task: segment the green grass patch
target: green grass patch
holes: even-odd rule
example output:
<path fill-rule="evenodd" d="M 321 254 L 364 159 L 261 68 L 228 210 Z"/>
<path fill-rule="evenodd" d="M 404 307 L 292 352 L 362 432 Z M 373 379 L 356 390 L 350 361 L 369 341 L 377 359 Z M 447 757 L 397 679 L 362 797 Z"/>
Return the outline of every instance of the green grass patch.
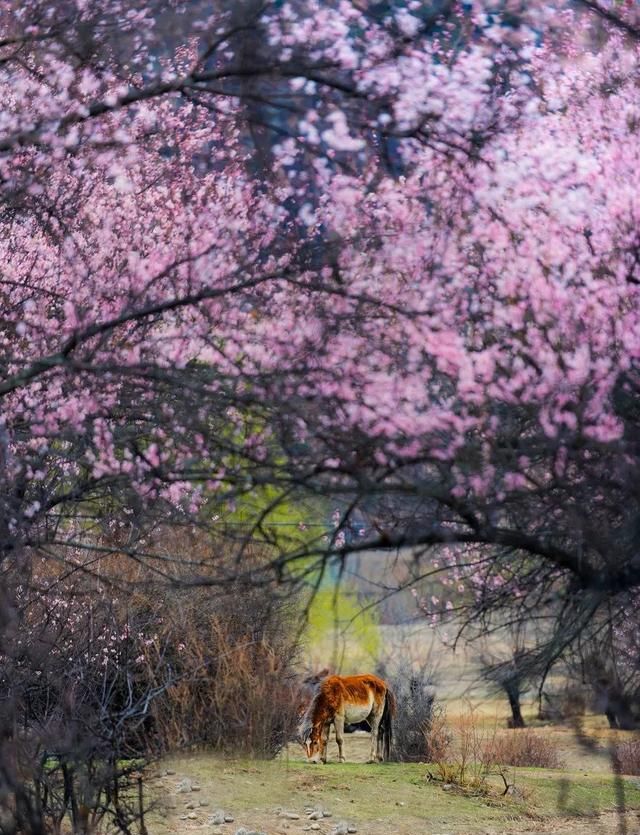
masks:
<path fill-rule="evenodd" d="M 509 781 L 517 788 L 511 796 L 502 797 L 499 791 L 505 787 L 500 778 L 491 778 L 492 793 L 486 795 L 449 788 L 428 780 L 430 766 L 394 763 L 377 765 L 353 763 L 312 766 L 296 760 L 265 762 L 221 759 L 212 755 L 200 754 L 164 762 L 177 774 L 162 778 L 163 792 L 169 791 L 170 780 L 176 783 L 185 776 L 202 785 L 197 798 L 211 798 L 210 803 L 230 811 L 238 824 L 258 826 L 269 832 L 277 825 L 279 808 L 299 813 L 303 823 L 305 806 L 321 806 L 331 811 L 334 819 L 348 819 L 368 833 L 388 831 L 388 823 L 393 821 L 393 831 L 401 835 L 423 830 L 452 833 L 477 833 L 500 829 L 520 821 L 525 829 L 534 829 L 536 821 L 585 817 L 619 809 L 622 804 L 626 810 L 640 810 L 640 783 L 627 779 L 616 781 L 613 776 L 535 769 L 511 769 Z M 187 796 L 179 794 L 172 814 L 177 820 Z"/>

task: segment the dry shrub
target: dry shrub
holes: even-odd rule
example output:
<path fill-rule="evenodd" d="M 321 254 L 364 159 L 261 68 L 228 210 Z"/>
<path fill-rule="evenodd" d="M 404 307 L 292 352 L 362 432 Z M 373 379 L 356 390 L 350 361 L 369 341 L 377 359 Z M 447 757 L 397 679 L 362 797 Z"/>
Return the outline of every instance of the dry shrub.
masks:
<path fill-rule="evenodd" d="M 268 590 L 235 585 L 226 589 L 225 596 L 214 596 L 205 589 L 191 590 L 187 593 L 173 592 L 164 599 L 158 619 L 157 634 L 144 650 L 150 672 L 157 668 L 160 657 L 173 669 L 174 684 L 151 705 L 155 745 L 161 750 L 172 750 L 194 745 L 206 745 L 221 751 L 273 757 L 292 736 L 296 728 L 299 698 L 298 681 L 294 668 L 297 662 L 298 648 L 292 623 L 292 603 L 279 600 Z"/>
<path fill-rule="evenodd" d="M 497 730 L 497 719 L 492 723 L 481 717 L 470 705 L 440 736 L 445 742 L 432 760 L 436 769 L 432 778 L 477 794 L 490 794 L 495 791 L 495 782 L 489 782 L 489 778 L 500 778 L 504 786 L 503 794 L 515 791 L 512 774 L 509 769 L 515 766 L 532 766 L 552 768 L 562 767 L 562 763 L 555 746 L 549 739 L 535 734 L 526 728 L 506 732 Z"/>
<path fill-rule="evenodd" d="M 485 746 L 483 755 L 487 762 L 502 765 L 525 767 L 556 768 L 564 767 L 556 745 L 547 737 L 527 729 L 515 729 L 509 732 L 497 733 Z"/>
<path fill-rule="evenodd" d="M 384 670 L 379 671 L 388 682 L 397 700 L 397 710 L 393 726 L 393 746 L 395 759 L 406 762 L 433 761 L 441 752 L 445 734 L 444 713 L 441 707 L 436 701 L 430 677 L 426 669 L 414 671 L 408 665 L 399 667 L 394 673 L 388 673 Z"/>
<path fill-rule="evenodd" d="M 486 752 L 495 736 L 495 727 L 489 728 L 478 717 L 470 705 L 464 713 L 455 719 L 448 731 L 445 725 L 439 732 L 441 743 L 432 760 L 436 770 L 434 779 L 466 789 L 483 792 L 489 791 L 486 779 L 492 771 L 493 764 L 486 756 Z"/>
<path fill-rule="evenodd" d="M 640 740 L 634 739 L 619 744 L 614 747 L 612 758 L 613 762 L 613 766 L 616 773 L 630 775 L 640 775 Z"/>

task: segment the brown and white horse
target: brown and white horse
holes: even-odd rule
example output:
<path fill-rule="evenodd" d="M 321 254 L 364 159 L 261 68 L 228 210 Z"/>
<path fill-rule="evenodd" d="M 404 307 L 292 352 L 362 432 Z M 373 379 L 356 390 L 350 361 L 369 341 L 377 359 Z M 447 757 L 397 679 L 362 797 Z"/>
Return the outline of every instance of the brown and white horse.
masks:
<path fill-rule="evenodd" d="M 300 735 L 309 761 L 313 763 L 327 762 L 327 746 L 331 725 L 334 724 L 339 754 L 339 761 L 344 763 L 343 746 L 344 723 L 354 723 L 366 720 L 371 728 L 371 750 L 368 762 L 376 762 L 389 759 L 392 736 L 392 719 L 395 713 L 396 702 L 392 692 L 383 680 L 373 675 L 342 676 L 332 675 L 321 681 L 301 724 Z"/>

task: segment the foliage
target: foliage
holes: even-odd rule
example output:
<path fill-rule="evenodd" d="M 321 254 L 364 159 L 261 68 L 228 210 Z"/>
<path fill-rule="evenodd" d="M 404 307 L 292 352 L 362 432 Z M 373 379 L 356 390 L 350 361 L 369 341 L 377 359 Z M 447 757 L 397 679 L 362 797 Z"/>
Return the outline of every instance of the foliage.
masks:
<path fill-rule="evenodd" d="M 308 608 L 308 623 L 305 635 L 308 654 L 314 667 L 322 662 L 326 663 L 330 661 L 333 668 L 345 673 L 354 672 L 373 667 L 380 654 L 381 644 L 377 614 L 374 608 L 364 609 L 356 594 L 344 581 L 335 587 L 325 584 L 314 592 Z"/>
<path fill-rule="evenodd" d="M 117 556 L 175 583 L 242 584 L 270 590 L 273 579 L 303 582 L 359 549 L 439 546 L 439 571 L 450 572 L 476 616 L 547 617 L 553 622 L 546 660 L 557 659 L 582 633 L 633 612 L 638 586 L 640 316 L 637 77 L 640 58 L 638 19 L 634 7 L 534 0 L 358 5 L 341 0 L 163 3 L 158 0 L 9 0 L 0 13 L 0 88 L 5 106 L 0 122 L 0 398 L 0 570 L 33 576 L 33 563 L 45 556 L 87 576 L 100 556 Z M 16 661 L 23 627 L 37 635 L 13 585 L 0 608 L 1 652 Z M 339 519 L 331 534 L 304 532 L 292 507 L 317 508 L 327 496 L 339 504 Z M 185 578 L 175 529 L 207 531 L 219 547 L 201 550 Z M 119 667 L 113 687 L 116 714 L 136 690 L 136 674 Z M 267 559 L 251 560 L 248 549 L 253 541 L 269 545 Z M 365 534 L 354 543 L 348 534 L 356 522 Z M 110 578 L 127 574 L 119 558 Z"/>

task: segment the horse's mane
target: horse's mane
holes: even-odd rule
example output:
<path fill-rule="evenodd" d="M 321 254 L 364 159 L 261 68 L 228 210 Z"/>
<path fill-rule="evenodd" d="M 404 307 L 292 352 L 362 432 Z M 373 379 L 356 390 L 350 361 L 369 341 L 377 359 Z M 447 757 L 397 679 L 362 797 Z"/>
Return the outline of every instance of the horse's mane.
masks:
<path fill-rule="evenodd" d="M 321 687 L 322 682 L 318 682 L 315 688 L 314 694 L 299 724 L 299 733 L 303 740 L 308 735 L 313 727 L 313 720 L 314 714 L 319 704 L 320 700 L 323 695 Z"/>

